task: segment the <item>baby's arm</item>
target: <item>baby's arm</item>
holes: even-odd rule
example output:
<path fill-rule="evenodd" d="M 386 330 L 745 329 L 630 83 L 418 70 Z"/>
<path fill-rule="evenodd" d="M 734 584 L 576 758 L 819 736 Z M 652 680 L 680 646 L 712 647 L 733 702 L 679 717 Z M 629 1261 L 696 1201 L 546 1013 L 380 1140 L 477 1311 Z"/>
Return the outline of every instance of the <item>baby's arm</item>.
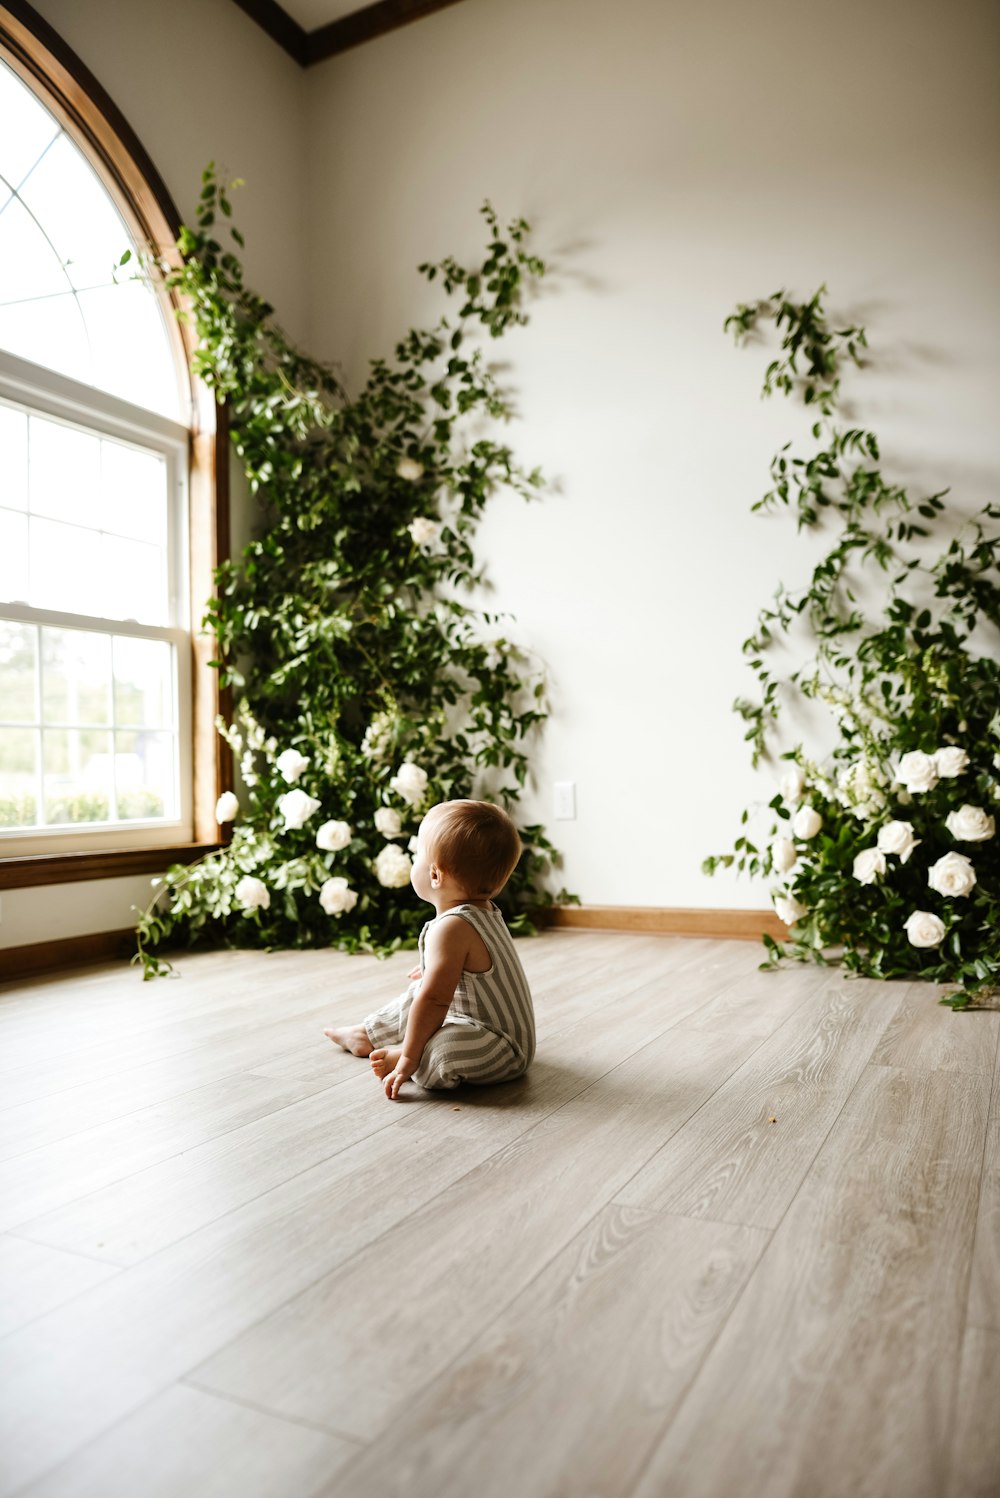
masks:
<path fill-rule="evenodd" d="M 396 1098 L 404 1081 L 410 1078 L 418 1067 L 428 1040 L 443 1024 L 467 960 L 469 946 L 467 922 L 456 919 L 432 924 L 425 938 L 423 977 L 418 992 L 411 1005 L 401 1052 L 394 1068 L 382 1079 L 386 1095 L 390 1099 Z"/>

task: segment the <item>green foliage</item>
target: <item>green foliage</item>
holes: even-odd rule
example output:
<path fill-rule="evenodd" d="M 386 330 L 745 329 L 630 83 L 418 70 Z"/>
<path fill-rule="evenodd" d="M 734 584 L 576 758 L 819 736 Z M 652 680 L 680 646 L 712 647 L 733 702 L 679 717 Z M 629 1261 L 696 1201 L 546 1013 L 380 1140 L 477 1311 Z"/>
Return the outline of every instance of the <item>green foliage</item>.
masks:
<path fill-rule="evenodd" d="M 178 238 L 183 264 L 166 278 L 183 299 L 197 334 L 196 372 L 228 406 L 232 440 L 267 522 L 238 561 L 222 564 L 205 622 L 217 641 L 217 667 L 238 698 L 233 724 L 219 727 L 239 756 L 246 794 L 230 845 L 196 865 L 172 867 L 138 926 L 145 976 L 164 971 L 157 945 L 208 941 L 261 947 L 329 945 L 384 954 L 414 941 L 427 913 L 408 887 L 406 849 L 426 807 L 439 800 L 478 794 L 514 809 L 527 779 L 529 739 L 547 716 L 539 668 L 506 637 L 503 617 L 473 609 L 465 598 L 483 579 L 471 543 L 484 506 L 501 485 L 531 499 L 543 485 L 540 473 L 525 471 L 493 432 L 510 407 L 481 346 L 525 321 L 524 293 L 546 269 L 527 247 L 528 225 L 520 219 L 503 228 L 489 204 L 482 208 L 489 241 L 483 263 L 470 271 L 450 257 L 419 270 L 459 304 L 456 313 L 400 339 L 391 358 L 373 360 L 364 389 L 349 397 L 333 370 L 292 347 L 273 319 L 271 307 L 245 285 L 240 261 L 215 237 L 218 220 L 232 217 L 228 191 L 211 166 L 204 174 L 200 213 Z M 554 851 L 540 826 L 521 827 L 525 852 L 503 900 L 512 929 L 528 930 Z"/>
<path fill-rule="evenodd" d="M 81 791 L 72 793 L 45 797 L 45 825 L 102 823 L 113 819 L 109 795 L 99 791 Z M 141 788 L 119 792 L 116 805 L 116 816 L 121 819 L 132 820 L 162 818 L 164 814 L 163 798 L 155 792 Z M 34 795 L 25 793 L 18 796 L 0 798 L 0 827 L 33 829 L 36 825 L 37 805 Z"/>
<path fill-rule="evenodd" d="M 963 1008 L 986 997 L 1000 979 L 1000 846 L 994 832 L 1000 789 L 1000 673 L 996 638 L 1000 619 L 1000 506 L 991 503 L 964 525 L 948 506 L 945 492 L 915 498 L 883 475 L 875 433 L 837 420 L 842 372 L 850 364 L 863 369 L 864 329 L 829 327 L 821 289 L 809 303 L 796 304 L 783 293 L 737 309 L 724 325 L 740 340 L 770 320 L 782 335 L 781 352 L 766 369 L 763 394 L 782 393 L 815 408 L 814 451 L 801 455 L 784 445 L 771 464 L 771 485 L 754 510 L 794 512 L 799 528 L 828 534 L 830 546 L 798 592 L 780 586 L 742 648 L 759 686 L 756 698 L 737 700 L 754 762 L 785 760 L 783 791 L 770 800 L 765 828 L 751 834 L 749 811 L 732 853 L 706 859 L 706 873 L 725 865 L 776 879 L 775 907 L 793 926 L 785 943 L 765 938 L 769 966 L 786 957 L 824 962 L 837 958 L 852 972 L 879 978 L 921 977 L 953 986 L 944 1002 Z M 821 764 L 802 745 L 781 749 L 784 715 L 804 699 L 826 704 L 837 724 L 837 743 Z M 773 663 L 804 653 L 803 664 L 785 674 Z"/>

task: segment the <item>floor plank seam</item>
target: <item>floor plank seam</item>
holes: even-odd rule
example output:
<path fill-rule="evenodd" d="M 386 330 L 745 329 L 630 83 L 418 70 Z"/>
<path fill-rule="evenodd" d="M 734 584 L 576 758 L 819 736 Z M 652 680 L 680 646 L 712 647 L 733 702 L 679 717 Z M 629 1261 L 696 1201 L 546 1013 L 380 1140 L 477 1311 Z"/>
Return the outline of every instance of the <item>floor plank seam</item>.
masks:
<path fill-rule="evenodd" d="M 85 1190 L 79 1196 L 69 1198 L 62 1202 L 56 1210 L 62 1210 L 82 1202 L 106 1189 L 119 1186 L 140 1176 L 149 1171 L 183 1158 L 194 1150 L 201 1149 L 240 1131 L 250 1125 L 242 1124 L 213 1135 L 196 1145 L 180 1148 L 173 1154 L 164 1156 L 128 1172 L 124 1175 L 105 1182 L 100 1186 L 91 1190 Z M 386 1122 L 371 1129 L 359 1139 L 353 1139 L 350 1144 L 340 1149 L 333 1149 L 330 1154 L 311 1161 L 309 1165 L 304 1166 L 299 1170 L 294 1170 L 279 1184 L 283 1186 L 300 1175 L 334 1158 L 374 1135 L 402 1121 L 389 1118 Z M 32 1223 L 49 1215 L 49 1210 L 6 1227 L 6 1231 L 31 1241 L 44 1241 L 30 1238 L 26 1230 L 30 1228 Z M 221 1221 L 233 1211 L 238 1210 L 267 1195 L 268 1190 L 248 1199 L 238 1207 L 221 1214 L 213 1222 Z M 289 1104 L 284 1107 L 262 1116 L 270 1121 L 297 1104 Z M 136 1260 L 120 1266 L 124 1268 L 131 1267 L 133 1263 L 145 1262 L 163 1250 L 159 1249 L 144 1259 Z M 104 1258 L 102 1262 L 115 1263 L 119 1262 L 111 1258 Z M 176 1242 L 180 1242 L 192 1234 L 183 1234 Z M 210 1224 L 202 1223 L 197 1231 Z M 273 1186 L 267 1190 L 279 1189 Z M 40 1146 L 44 1149 L 48 1146 Z"/>
<path fill-rule="evenodd" d="M 630 1177 L 616 1188 L 616 1194 L 624 1190 L 649 1164 L 664 1149 L 711 1103 L 719 1091 L 746 1065 L 750 1062 L 757 1051 L 771 1040 L 783 1026 L 779 1027 L 769 1035 L 760 1037 L 756 1046 L 740 1059 L 726 1075 L 722 1077 L 717 1086 L 678 1126 L 671 1134 L 661 1141 L 654 1153 L 636 1169 Z"/>
<path fill-rule="evenodd" d="M 366 1256 L 377 1254 L 379 1244 L 403 1230 L 410 1218 L 425 1210 L 439 1198 L 459 1187 L 464 1180 L 512 1148 L 527 1134 L 560 1112 L 576 1103 L 605 1077 L 617 1070 L 617 1066 L 609 1069 L 561 1104 L 533 1120 L 527 1128 L 489 1153 L 483 1155 L 460 1176 L 427 1197 L 386 1231 L 339 1262 L 336 1267 L 338 1273 L 348 1272 L 353 1264 Z M 255 1328 L 307 1293 L 331 1271 L 327 1270 L 318 1275 L 311 1285 L 302 1287 L 283 1301 L 273 1305 L 255 1321 L 247 1323 L 240 1331 L 237 1337 L 231 1338 L 214 1349 L 209 1356 L 200 1359 L 182 1378 L 190 1379 L 197 1374 L 197 1370 L 222 1353 L 236 1341 L 241 1339 Z M 596 1216 L 610 1204 L 610 1198 L 606 1197 L 592 1215 Z M 185 1237 L 193 1237 L 208 1224 L 203 1224 Z M 140 1262 L 148 1264 L 155 1255 Z M 265 1192 L 255 1201 L 262 1199 L 269 1193 Z M 228 1212 L 215 1221 L 223 1221 Z M 620 1183 L 615 1189 L 619 1191 L 624 1183 Z M 166 1252 L 170 1249 L 162 1249 L 157 1252 Z M 272 1191 L 283 1187 L 272 1187 Z M 559 1251 L 566 1247 L 564 1243 Z M 624 1066 L 627 1062 L 618 1063 Z M 174 1241 L 182 1242 L 183 1238 Z"/>
<path fill-rule="evenodd" d="M 71 1092 L 80 1084 L 74 1081 L 65 1086 L 52 1091 L 43 1090 L 12 1104 L 5 1104 L 0 1110 L 0 1115 L 9 1109 L 32 1103 L 40 1103 L 50 1099 L 61 1098 L 66 1092 Z M 218 1044 L 219 1036 L 185 1047 L 178 1051 L 169 1051 L 153 1059 L 157 1062 L 179 1062 L 202 1050 L 206 1050 Z M 88 1086 L 100 1085 L 109 1080 L 124 1074 L 129 1074 L 136 1069 L 135 1056 L 125 1059 L 123 1064 L 105 1072 L 101 1072 L 91 1076 Z M 245 1068 L 236 1067 L 230 1075 L 239 1074 Z M 318 1024 L 324 1016 L 320 1015 L 315 1018 Z M 194 1088 L 185 1091 L 198 1090 Z"/>
<path fill-rule="evenodd" d="M 812 1156 L 797 1186 L 776 1223 L 763 1229 L 770 1234 L 755 1265 L 735 1299 L 711 1346 L 699 1363 L 698 1369 L 689 1382 L 672 1415 L 665 1424 L 656 1443 L 652 1445 L 634 1486 L 630 1491 L 634 1493 L 641 1485 L 645 1473 L 651 1465 L 658 1447 L 666 1438 L 672 1425 L 681 1417 L 685 1405 L 692 1395 L 705 1367 L 708 1355 L 749 1292 L 768 1255 L 775 1251 L 774 1245 L 781 1227 L 798 1197 L 816 1162 L 854 1093 L 870 1062 L 866 1062 L 859 1072 L 854 1084 L 848 1091 L 840 1108 L 818 1147 Z M 880 1033 L 872 1039 L 872 1052 L 881 1037 Z M 737 1226 L 752 1226 L 747 1224 L 737 1224 Z"/>
<path fill-rule="evenodd" d="M 242 1397 L 201 1382 L 191 1376 L 184 1376 L 176 1382 L 226 1403 L 238 1406 L 283 1422 L 334 1437 L 358 1447 L 360 1451 L 366 1451 L 371 1443 L 364 1438 L 324 1423 L 311 1420 Z"/>
<path fill-rule="evenodd" d="M 976 1248 L 982 1215 L 983 1199 L 987 1176 L 987 1152 L 990 1140 L 990 1122 L 1000 1080 L 1000 1032 L 998 1035 L 994 1055 L 994 1065 L 989 1098 L 987 1103 L 982 1154 L 980 1168 L 976 1216 L 965 1273 L 965 1284 L 962 1299 L 963 1310 L 962 1325 L 959 1338 L 959 1366 L 961 1367 L 962 1351 L 969 1331 L 975 1324 L 970 1319 L 970 1303 L 972 1279 Z M 955 1433 L 958 1425 L 958 1401 L 961 1379 L 960 1374 L 954 1379 L 946 1427 L 946 1449 L 949 1454 L 949 1476 L 954 1466 L 952 1457 Z M 995 1331 L 999 1329 L 987 1326 L 982 1330 Z"/>
<path fill-rule="evenodd" d="M 53 1250 L 120 1271 L 131 1266 L 121 1263 L 106 1256 L 90 1252 L 79 1248 L 66 1246 L 62 1244 L 51 1244 L 44 1240 L 33 1237 L 23 1229 L 31 1224 L 27 1223 L 5 1229 L 1 1236 L 8 1236 L 35 1246 Z"/>
<path fill-rule="evenodd" d="M 116 1429 L 154 1403 L 178 1380 L 168 1379 L 151 1393 L 122 1414 L 118 1415 L 104 1426 L 94 1431 L 70 1451 L 61 1456 L 56 1462 L 35 1472 L 27 1481 L 11 1491 L 7 1498 L 20 1498 L 64 1467 L 74 1463 L 92 1447 L 104 1440 Z"/>
<path fill-rule="evenodd" d="M 490 1320 L 477 1329 L 471 1339 L 455 1351 L 454 1355 L 433 1374 L 432 1383 L 437 1384 L 447 1379 L 451 1370 L 465 1358 L 477 1342 L 488 1339 L 490 1332 L 508 1316 L 511 1310 L 521 1298 L 527 1295 L 536 1282 L 567 1249 L 570 1245 L 586 1235 L 594 1223 L 611 1203 L 605 1199 L 588 1218 L 570 1233 L 559 1245 L 519 1287 Z M 376 1447 L 379 1443 L 391 1438 L 394 1422 L 399 1413 L 397 1406 L 391 1412 L 387 1421 L 367 1443 L 368 1447 Z M 352 1458 L 345 1470 L 345 1474 L 356 1459 Z"/>
<path fill-rule="evenodd" d="M 165 1435 L 164 1496 L 198 1489 L 199 1473 L 235 1491 L 258 1461 L 274 1492 L 463 1492 L 474 1450 L 492 1453 L 481 1483 L 498 1498 L 524 1482 L 525 1498 L 589 1487 L 624 1498 L 690 1488 L 713 1498 L 771 1472 L 777 1498 L 854 1490 L 890 1491 L 897 1458 L 923 1498 L 958 1498 L 968 1474 L 997 1470 L 987 1380 L 1000 1348 L 1000 1306 L 994 1298 L 1000 1027 L 975 1028 L 934 1005 L 930 985 L 855 983 L 813 964 L 770 982 L 715 944 L 649 940 L 563 933 L 538 943 L 533 986 L 553 1003 L 538 1019 L 540 1065 L 522 1090 L 429 1095 L 409 1087 L 404 1109 L 389 1104 L 362 1064 L 299 1027 L 279 1041 L 236 1021 L 225 1002 L 246 991 L 249 1015 L 280 1004 L 294 968 L 245 952 L 233 966 L 195 962 L 177 1029 L 162 1004 L 144 1006 L 152 1059 L 55 1092 L 51 1126 L 77 1110 L 80 1132 L 21 1149 L 49 1125 L 44 1097 L 13 1116 L 12 1202 L 32 1214 L 6 1231 L 11 1328 L 0 1343 L 11 1372 L 8 1495 L 98 1489 L 123 1498 Z M 406 1355 L 386 1368 L 362 1288 L 382 1267 L 448 1318 L 448 1336 L 425 1348 L 421 1303 L 404 1320 Z M 56 988 L 42 987 L 35 1031 L 13 1011 L 14 1047 L 31 1065 L 13 1082 L 34 1088 L 57 1015 Z M 65 984 L 88 1021 L 88 994 L 102 1008 L 87 1066 L 115 1059 L 112 988 Z M 458 1286 L 481 1296 L 474 1315 L 454 1318 L 454 1268 L 440 1258 L 443 1213 L 448 1242 L 470 1249 Z M 155 1053 L 211 1024 L 218 1000 L 221 1031 L 185 1052 L 204 1079 L 192 1086 L 174 1056 Z M 425 1431 L 395 1478 L 381 1475 L 385 1440 L 411 1426 Z M 367 1179 L 391 1161 L 392 1198 L 373 1219 L 366 1208 Z M 354 981 L 331 962 L 338 1014 L 354 1003 Z M 44 1240 L 45 1201 L 66 1191 L 73 1197 Z M 613 1385 L 615 1415 L 594 1423 L 592 1395 Z M 617 1023 L 599 1023 L 610 993 L 624 995 Z M 763 1127 L 784 1106 L 789 1134 Z M 395 1308 L 386 1303 L 375 1324 L 392 1328 Z M 97 1185 L 72 1196 L 80 1169 Z"/>
<path fill-rule="evenodd" d="M 235 1079 L 248 1077 L 265 1082 L 273 1082 L 281 1080 L 250 1068 L 238 1066 L 206 1081 L 190 1086 L 182 1086 L 181 1090 L 167 1094 L 153 1102 L 144 1102 L 134 1106 L 128 1106 L 120 1113 L 111 1114 L 89 1127 L 102 1128 L 121 1123 L 135 1115 L 181 1101 L 195 1093 L 211 1088 L 216 1088 Z M 66 1134 L 56 1135 L 39 1144 L 32 1145 L 24 1149 L 18 1148 L 11 1154 L 0 1154 L 0 1163 L 19 1159 L 38 1150 L 46 1149 L 64 1142 L 68 1139 L 81 1136 L 69 1121 Z M 346 1074 L 342 1079 L 318 1084 L 315 1089 L 304 1092 L 295 1102 L 301 1103 L 343 1084 L 352 1079 Z M 11 1105 L 10 1109 L 0 1110 L 0 1127 L 3 1123 L 3 1113 L 21 1108 L 41 1104 L 47 1098 L 39 1097 Z M 89 1084 L 84 1084 L 89 1092 L 95 1091 Z M 259 1116 L 269 1118 L 270 1112 Z M 59 1098 L 62 1093 L 49 1095 Z M 208 1139 L 221 1136 L 209 1135 Z"/>

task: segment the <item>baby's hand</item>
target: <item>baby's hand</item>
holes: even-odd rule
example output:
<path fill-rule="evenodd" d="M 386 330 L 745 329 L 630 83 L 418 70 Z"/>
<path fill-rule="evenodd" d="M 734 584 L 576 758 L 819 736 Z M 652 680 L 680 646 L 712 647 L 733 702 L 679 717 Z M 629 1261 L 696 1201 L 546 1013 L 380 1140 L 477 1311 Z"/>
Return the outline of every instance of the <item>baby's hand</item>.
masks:
<path fill-rule="evenodd" d="M 398 1097 L 402 1084 L 411 1077 L 415 1068 L 400 1052 L 386 1048 L 378 1048 L 371 1053 L 370 1062 L 373 1071 L 382 1083 L 387 1098 L 394 1100 Z"/>
<path fill-rule="evenodd" d="M 412 1074 L 410 1069 L 405 1062 L 401 1060 L 392 1071 L 384 1077 L 383 1084 L 386 1097 L 391 1100 L 396 1099 L 404 1082 L 409 1079 Z"/>
<path fill-rule="evenodd" d="M 421 969 L 418 965 L 408 975 L 408 980 L 411 981 L 419 979 L 422 976 Z"/>

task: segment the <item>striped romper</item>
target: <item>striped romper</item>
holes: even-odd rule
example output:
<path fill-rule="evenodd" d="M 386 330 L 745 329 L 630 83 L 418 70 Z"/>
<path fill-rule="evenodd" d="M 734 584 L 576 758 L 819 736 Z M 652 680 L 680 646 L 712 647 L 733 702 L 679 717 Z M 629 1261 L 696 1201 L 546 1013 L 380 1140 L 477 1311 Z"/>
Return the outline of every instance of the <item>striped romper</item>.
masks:
<path fill-rule="evenodd" d="M 428 1040 L 413 1080 L 426 1089 L 450 1089 L 462 1082 L 488 1084 L 517 1078 L 526 1070 L 535 1052 L 534 1012 L 527 979 L 499 908 L 462 904 L 435 919 L 460 918 L 472 925 L 485 944 L 493 966 L 483 973 L 463 972 L 443 1024 Z M 373 1047 L 398 1045 L 403 1041 L 410 1007 L 421 980 L 413 980 L 405 993 L 363 1020 Z M 419 940 L 420 967 L 423 971 L 425 935 L 433 921 L 422 929 Z"/>

